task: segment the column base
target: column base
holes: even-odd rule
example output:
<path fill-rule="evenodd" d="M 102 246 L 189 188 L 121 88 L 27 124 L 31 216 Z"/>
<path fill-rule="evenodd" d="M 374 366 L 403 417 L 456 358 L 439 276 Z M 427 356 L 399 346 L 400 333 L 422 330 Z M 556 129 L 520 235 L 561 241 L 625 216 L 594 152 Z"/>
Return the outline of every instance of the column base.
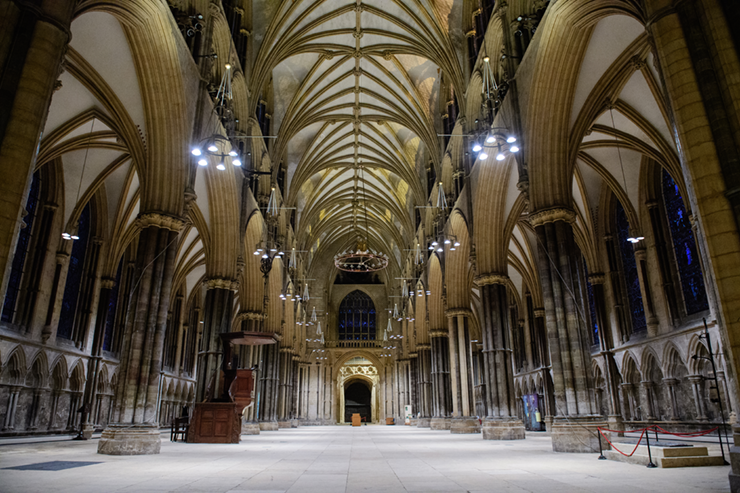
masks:
<path fill-rule="evenodd" d="M 300 421 L 297 419 L 292 419 L 290 422 L 290 427 L 293 428 L 298 428 L 300 425 Z"/>
<path fill-rule="evenodd" d="M 289 420 L 281 420 L 283 421 L 278 421 L 278 426 L 280 429 L 287 428 L 291 428 L 291 421 Z"/>
<path fill-rule="evenodd" d="M 558 452 L 585 453 L 598 453 L 599 449 L 598 431 L 597 426 L 606 427 L 607 423 L 602 416 L 595 415 L 591 416 L 564 417 L 560 416 L 553 417 L 552 440 L 553 451 Z"/>
<path fill-rule="evenodd" d="M 430 419 L 430 428 L 433 430 L 449 430 L 451 425 L 449 418 L 435 417 Z"/>
<path fill-rule="evenodd" d="M 729 474 L 730 491 L 733 493 L 740 493 L 740 426 L 736 424 L 733 424 L 732 429 L 733 446 L 730 447 L 729 452 L 729 456 L 731 468 L 731 472 Z"/>
<path fill-rule="evenodd" d="M 241 435 L 260 435 L 260 428 L 259 423 L 251 421 L 247 422 L 243 421 L 241 428 Z"/>
<path fill-rule="evenodd" d="M 278 421 L 263 421 L 259 422 L 259 427 L 260 431 L 276 431 L 280 428 L 279 427 Z"/>
<path fill-rule="evenodd" d="M 430 424 L 431 418 L 427 417 L 419 417 L 421 418 L 417 418 L 417 425 L 415 425 L 419 428 L 430 428 Z"/>
<path fill-rule="evenodd" d="M 455 417 L 450 420 L 450 432 L 453 434 L 475 434 L 481 432 L 481 427 L 478 418 L 472 417 Z"/>
<path fill-rule="evenodd" d="M 624 431 L 625 429 L 624 422 L 621 415 L 609 415 L 607 419 L 607 427 L 612 430 L 619 430 Z M 619 433 L 618 436 L 624 436 L 624 433 Z"/>
<path fill-rule="evenodd" d="M 80 435 L 80 439 L 88 440 L 92 438 L 93 433 L 96 427 L 92 424 L 86 424 L 82 426 L 82 431 Z"/>
<path fill-rule="evenodd" d="M 521 420 L 517 418 L 484 418 L 482 425 L 482 438 L 485 440 L 518 440 L 525 439 L 525 427 Z"/>
<path fill-rule="evenodd" d="M 136 425 L 114 424 L 106 427 L 98 444 L 98 453 L 108 455 L 144 455 L 159 454 L 161 445 L 160 432 L 157 426 L 142 424 Z"/>

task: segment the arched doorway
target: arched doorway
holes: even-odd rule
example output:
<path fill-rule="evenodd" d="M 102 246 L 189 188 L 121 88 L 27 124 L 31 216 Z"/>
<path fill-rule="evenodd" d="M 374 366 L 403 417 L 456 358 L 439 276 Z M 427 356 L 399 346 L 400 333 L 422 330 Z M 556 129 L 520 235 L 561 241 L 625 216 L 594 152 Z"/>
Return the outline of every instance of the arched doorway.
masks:
<path fill-rule="evenodd" d="M 371 389 L 364 380 L 356 379 L 345 384 L 344 395 L 345 408 L 344 421 L 349 424 L 353 413 L 358 413 L 364 422 L 372 422 L 371 399 L 372 396 Z"/>

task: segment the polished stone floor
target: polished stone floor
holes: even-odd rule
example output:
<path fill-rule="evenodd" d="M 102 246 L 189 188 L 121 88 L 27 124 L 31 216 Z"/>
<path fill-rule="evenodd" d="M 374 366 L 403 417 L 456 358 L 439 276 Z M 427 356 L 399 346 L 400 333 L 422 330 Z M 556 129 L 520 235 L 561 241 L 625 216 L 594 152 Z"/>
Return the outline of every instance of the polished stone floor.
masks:
<path fill-rule="evenodd" d="M 366 426 L 358 428 L 335 426 L 331 427 L 304 427 L 263 433 L 258 436 L 244 436 L 239 445 L 220 445 L 173 443 L 163 434 L 161 454 L 153 456 L 116 457 L 96 455 L 97 439 L 84 442 L 67 441 L 0 444 L 0 492 L 158 492 L 318 492 L 325 493 L 342 492 L 469 491 L 573 493 L 586 492 L 729 492 L 728 478 L 729 466 L 673 469 L 648 469 L 643 466 L 596 460 L 596 454 L 560 454 L 552 452 L 549 437 L 529 434 L 525 441 L 509 442 L 483 441 L 479 435 L 452 435 L 448 432 L 406 427 Z M 32 469 L 7 469 L 28 466 Z"/>

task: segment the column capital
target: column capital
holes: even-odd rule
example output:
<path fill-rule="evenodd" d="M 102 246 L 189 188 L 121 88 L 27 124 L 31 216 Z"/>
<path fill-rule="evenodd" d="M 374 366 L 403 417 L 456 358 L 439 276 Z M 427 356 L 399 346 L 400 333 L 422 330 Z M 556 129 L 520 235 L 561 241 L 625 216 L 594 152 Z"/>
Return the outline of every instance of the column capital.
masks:
<path fill-rule="evenodd" d="M 241 322 L 243 320 L 261 320 L 265 317 L 262 313 L 249 311 L 242 311 L 237 314 L 235 319 L 235 323 Z"/>
<path fill-rule="evenodd" d="M 533 311 L 535 318 L 544 318 L 545 316 L 545 309 L 543 308 L 535 308 Z"/>
<path fill-rule="evenodd" d="M 474 283 L 479 286 L 483 286 L 487 285 L 496 284 L 507 285 L 509 281 L 509 277 L 505 275 L 501 274 L 491 273 L 482 274 L 474 278 Z"/>
<path fill-rule="evenodd" d="M 103 277 L 102 279 L 101 277 L 101 288 L 104 289 L 112 289 L 115 287 L 116 283 L 115 279 L 107 277 Z"/>
<path fill-rule="evenodd" d="M 182 218 L 166 214 L 155 212 L 150 212 L 148 213 L 140 213 L 136 221 L 139 228 L 144 229 L 148 227 L 154 226 L 176 232 L 179 232 L 186 222 Z"/>
<path fill-rule="evenodd" d="M 472 317 L 473 314 L 471 310 L 467 308 L 455 308 L 449 309 L 445 312 L 446 317 L 449 318 L 460 316 Z"/>
<path fill-rule="evenodd" d="M 602 273 L 591 273 L 593 274 L 589 274 L 588 279 L 589 283 L 593 285 L 600 285 L 605 283 L 605 275 Z"/>
<path fill-rule="evenodd" d="M 433 329 L 429 331 L 429 337 L 432 338 L 447 337 L 448 333 L 449 332 L 445 329 Z"/>
<path fill-rule="evenodd" d="M 554 207 L 529 214 L 529 221 L 532 227 L 537 227 L 551 222 L 564 221 L 570 224 L 574 222 L 576 218 L 575 212 L 571 209 L 563 207 Z"/>
<path fill-rule="evenodd" d="M 212 277 L 205 281 L 207 289 L 223 289 L 233 291 L 237 291 L 240 283 L 236 280 L 228 278 Z"/>

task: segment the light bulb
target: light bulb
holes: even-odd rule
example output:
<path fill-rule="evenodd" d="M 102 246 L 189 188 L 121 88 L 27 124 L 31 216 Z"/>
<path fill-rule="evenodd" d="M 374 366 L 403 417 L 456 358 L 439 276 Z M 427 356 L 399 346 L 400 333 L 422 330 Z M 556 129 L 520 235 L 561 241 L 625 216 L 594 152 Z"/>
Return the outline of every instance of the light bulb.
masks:
<path fill-rule="evenodd" d="M 254 254 L 256 256 L 260 255 L 260 252 L 259 251 L 255 251 Z"/>
<path fill-rule="evenodd" d="M 222 163 L 220 163 L 215 167 L 219 170 L 225 170 L 226 168 L 224 164 Z"/>
<path fill-rule="evenodd" d="M 482 160 L 486 160 L 488 158 L 488 154 L 484 152 L 481 152 L 479 155 L 479 159 Z"/>
<path fill-rule="evenodd" d="M 264 259 L 270 258 L 269 257 L 267 253 L 266 253 L 264 253 L 261 258 Z"/>
<path fill-rule="evenodd" d="M 207 150 L 211 152 L 217 152 L 218 150 L 217 146 L 216 146 L 213 144 L 211 144 L 211 145 L 207 147 Z"/>
<path fill-rule="evenodd" d="M 493 143 L 495 141 L 495 137 L 492 135 L 488 135 L 487 139 L 486 137 L 486 142 L 489 143 Z"/>
<path fill-rule="evenodd" d="M 501 161 L 505 159 L 505 155 L 502 153 L 498 153 L 496 157 L 496 160 Z"/>
<path fill-rule="evenodd" d="M 242 164 L 240 160 L 235 158 L 236 159 L 232 159 L 232 164 L 235 166 L 241 166 L 241 164 Z"/>
<path fill-rule="evenodd" d="M 437 250 L 437 252 L 441 253 L 443 252 L 443 248 L 441 247 L 440 246 Z"/>
<path fill-rule="evenodd" d="M 453 245 L 451 248 L 450 246 L 450 251 L 455 251 L 456 249 Z"/>
<path fill-rule="evenodd" d="M 437 241 L 433 241 L 432 244 L 432 246 L 436 247 L 438 244 L 438 242 Z"/>
<path fill-rule="evenodd" d="M 78 240 L 79 238 L 79 237 L 75 235 L 71 235 L 70 238 L 72 240 Z"/>
<path fill-rule="evenodd" d="M 229 64 L 225 64 L 225 67 L 228 71 L 231 67 L 231 65 Z"/>
<path fill-rule="evenodd" d="M 206 159 L 201 159 L 198 161 L 198 165 L 202 167 L 207 166 L 208 162 Z"/>
<path fill-rule="evenodd" d="M 191 151 L 191 153 L 195 156 L 199 156 L 203 153 L 202 152 L 200 148 L 193 148 Z"/>
<path fill-rule="evenodd" d="M 230 156 L 235 157 L 239 154 L 235 151 L 233 150 L 232 149 L 229 153 Z"/>
<path fill-rule="evenodd" d="M 482 150 L 482 146 L 477 142 L 475 142 L 472 148 L 473 152 L 478 152 Z"/>
<path fill-rule="evenodd" d="M 513 136 L 509 136 L 507 139 L 508 144 L 509 143 L 512 143 L 516 142 L 517 139 Z"/>
<path fill-rule="evenodd" d="M 511 152 L 514 153 L 518 152 L 519 151 L 519 147 L 517 146 L 511 146 L 510 149 Z"/>
<path fill-rule="evenodd" d="M 446 244 L 450 244 L 451 242 L 451 240 L 449 239 L 445 239 L 444 243 Z"/>

